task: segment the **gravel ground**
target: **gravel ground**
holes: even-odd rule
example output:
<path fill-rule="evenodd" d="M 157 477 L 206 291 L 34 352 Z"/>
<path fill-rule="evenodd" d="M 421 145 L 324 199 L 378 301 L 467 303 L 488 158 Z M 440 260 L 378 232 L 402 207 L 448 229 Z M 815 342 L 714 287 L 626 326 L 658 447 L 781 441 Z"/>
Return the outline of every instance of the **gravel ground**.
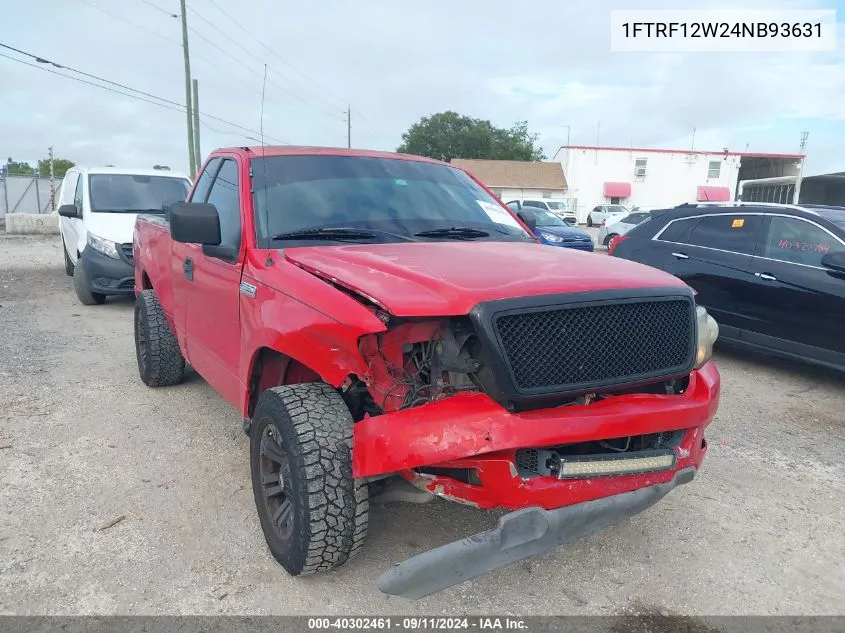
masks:
<path fill-rule="evenodd" d="M 130 300 L 112 301 L 98 308 L 79 305 L 63 270 L 59 238 L 0 236 L 0 614 L 454 614 L 458 613 L 569 614 L 613 614 L 639 607 L 684 614 L 845 614 L 845 523 L 843 474 L 845 378 L 804 367 L 723 351 L 717 353 L 724 384 L 720 413 L 709 431 L 710 452 L 700 476 L 636 518 L 534 560 L 518 564 L 415 602 L 380 594 L 373 582 L 393 562 L 494 525 L 496 516 L 438 500 L 423 506 L 395 504 L 373 507 L 368 541 L 360 558 L 332 573 L 297 579 L 288 577 L 269 555 L 261 535 L 250 488 L 247 444 L 237 413 L 196 375 L 174 388 L 150 390 L 139 381 L 134 355 Z M 122 515 L 118 524 L 96 531 Z"/>

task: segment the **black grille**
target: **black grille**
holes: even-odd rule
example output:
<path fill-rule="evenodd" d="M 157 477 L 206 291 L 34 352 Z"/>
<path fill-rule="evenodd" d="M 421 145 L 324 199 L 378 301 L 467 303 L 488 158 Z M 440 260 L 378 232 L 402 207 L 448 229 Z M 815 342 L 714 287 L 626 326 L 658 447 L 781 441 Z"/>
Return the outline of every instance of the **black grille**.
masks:
<path fill-rule="evenodd" d="M 127 244 L 122 244 L 119 246 L 121 253 L 126 261 L 134 265 L 134 261 L 133 246 L 131 242 Z"/>
<path fill-rule="evenodd" d="M 693 304 L 685 298 L 663 300 L 648 300 L 559 307 L 504 314 L 494 317 L 494 327 L 498 334 L 514 384 L 519 391 L 565 391 L 569 389 L 631 382 L 647 377 L 668 376 L 690 369 L 694 344 Z"/>

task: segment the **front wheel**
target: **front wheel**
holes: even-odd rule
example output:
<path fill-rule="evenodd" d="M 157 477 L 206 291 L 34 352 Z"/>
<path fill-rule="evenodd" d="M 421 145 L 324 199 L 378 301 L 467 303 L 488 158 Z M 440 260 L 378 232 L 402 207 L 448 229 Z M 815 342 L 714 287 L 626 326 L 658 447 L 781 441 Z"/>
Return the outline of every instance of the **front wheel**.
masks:
<path fill-rule="evenodd" d="M 72 274 L 74 290 L 80 302 L 84 305 L 101 305 L 105 303 L 106 295 L 90 291 L 84 278 L 82 262 L 80 258 L 77 263 Z"/>
<path fill-rule="evenodd" d="M 592 227 L 594 226 L 593 222 L 592 217 L 591 215 L 588 215 L 587 221 L 587 225 L 588 227 Z"/>
<path fill-rule="evenodd" d="M 271 553 L 289 574 L 298 575 L 330 570 L 343 564 L 361 549 L 366 535 L 368 520 L 368 489 L 365 483 L 352 478 L 352 418 L 341 396 L 328 385 L 321 383 L 304 383 L 273 388 L 261 393 L 252 419 L 250 457 L 253 492 L 262 530 Z"/>
<path fill-rule="evenodd" d="M 609 246 L 611 240 L 618 236 L 616 235 L 618 234 L 612 233 L 607 235 L 603 243 L 604 246 Z"/>

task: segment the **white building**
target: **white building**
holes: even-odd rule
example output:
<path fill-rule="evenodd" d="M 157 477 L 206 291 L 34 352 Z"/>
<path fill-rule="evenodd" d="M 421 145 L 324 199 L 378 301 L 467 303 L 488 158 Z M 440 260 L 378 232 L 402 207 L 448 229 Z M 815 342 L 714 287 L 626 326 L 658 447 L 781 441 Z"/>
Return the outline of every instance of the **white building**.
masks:
<path fill-rule="evenodd" d="M 489 160 L 477 159 L 453 159 L 451 163 L 470 172 L 494 192 L 504 202 L 515 200 L 538 200 L 547 199 L 562 200 L 567 197 L 567 185 L 561 165 L 557 162 L 539 161 Z"/>
<path fill-rule="evenodd" d="M 727 201 L 736 199 L 739 180 L 798 175 L 804 156 L 799 154 L 772 154 L 747 152 L 683 150 L 586 146 L 570 146 L 560 147 L 553 160 L 561 163 L 569 187 L 568 196 L 577 202 L 576 208 L 579 222 L 585 222 L 590 209 L 601 204 L 621 204 L 630 208 L 634 206 L 672 206 L 686 202 L 703 201 Z"/>

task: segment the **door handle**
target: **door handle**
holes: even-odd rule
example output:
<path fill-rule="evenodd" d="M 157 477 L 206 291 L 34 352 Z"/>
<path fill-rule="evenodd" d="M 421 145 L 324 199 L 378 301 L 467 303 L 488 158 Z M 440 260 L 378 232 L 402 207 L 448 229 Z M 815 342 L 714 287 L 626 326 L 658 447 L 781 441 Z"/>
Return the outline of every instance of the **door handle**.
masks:
<path fill-rule="evenodd" d="M 673 256 L 678 259 L 686 259 L 690 258 L 686 254 L 677 252 L 673 252 L 672 255 Z"/>
<path fill-rule="evenodd" d="M 754 275 L 762 279 L 769 281 L 777 281 L 776 277 L 767 273 L 765 273 L 755 272 Z"/>
<path fill-rule="evenodd" d="M 184 276 L 187 280 L 192 281 L 193 277 L 193 260 L 189 258 L 186 258 L 183 263 L 183 270 Z"/>

